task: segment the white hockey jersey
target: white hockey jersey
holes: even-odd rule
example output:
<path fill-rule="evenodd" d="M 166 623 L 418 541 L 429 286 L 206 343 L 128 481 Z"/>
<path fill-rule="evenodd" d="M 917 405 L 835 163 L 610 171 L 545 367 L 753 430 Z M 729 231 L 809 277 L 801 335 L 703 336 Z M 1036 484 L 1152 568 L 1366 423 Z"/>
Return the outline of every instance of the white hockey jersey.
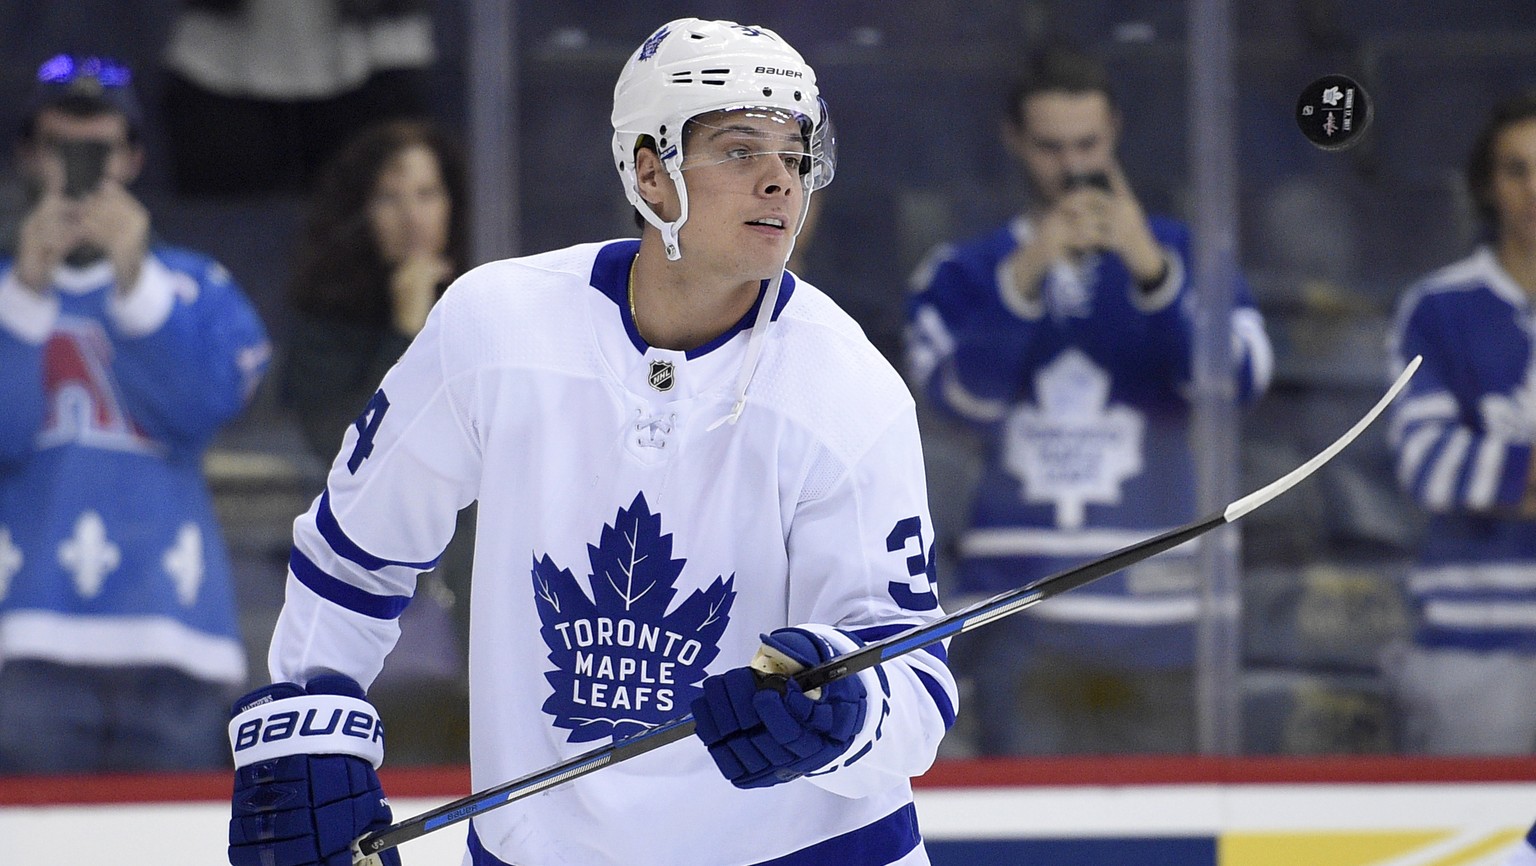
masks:
<path fill-rule="evenodd" d="M 824 293 L 787 275 L 739 421 L 709 428 L 730 412 L 756 309 L 713 343 L 685 353 L 646 346 L 624 300 L 638 241 L 613 241 L 487 264 L 457 280 L 344 440 L 323 494 L 297 522 L 285 604 L 270 651 L 274 679 L 302 681 L 321 669 L 340 670 L 370 684 L 398 635 L 397 616 L 452 534 L 456 511 L 479 500 L 471 611 L 471 764 L 475 789 L 491 787 L 686 713 L 703 677 L 748 663 L 766 631 L 810 623 L 845 650 L 941 615 L 932 574 L 932 537 L 913 401 L 898 375 Z M 944 648 L 938 645 L 861 673 L 871 701 L 865 727 L 851 750 L 825 771 L 767 789 L 740 791 L 725 781 L 695 737 L 475 818 L 469 840 L 475 864 L 737 864 L 835 862 L 845 866 L 925 863 L 908 780 L 928 768 L 958 703 Z"/>

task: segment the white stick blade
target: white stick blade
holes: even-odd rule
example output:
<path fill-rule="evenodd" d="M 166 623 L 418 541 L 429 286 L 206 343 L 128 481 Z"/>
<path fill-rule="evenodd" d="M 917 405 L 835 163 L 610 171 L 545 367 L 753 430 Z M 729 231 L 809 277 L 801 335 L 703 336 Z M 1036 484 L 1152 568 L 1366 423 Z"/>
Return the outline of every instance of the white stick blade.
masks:
<path fill-rule="evenodd" d="M 1418 368 L 1423 356 L 1415 356 L 1408 364 L 1389 389 L 1368 413 L 1328 447 L 1308 461 L 1272 483 L 1229 504 L 1223 514 L 1226 522 L 1232 522 L 1269 501 L 1299 483 L 1332 458 L 1355 439 L 1378 417 L 1406 385 Z"/>

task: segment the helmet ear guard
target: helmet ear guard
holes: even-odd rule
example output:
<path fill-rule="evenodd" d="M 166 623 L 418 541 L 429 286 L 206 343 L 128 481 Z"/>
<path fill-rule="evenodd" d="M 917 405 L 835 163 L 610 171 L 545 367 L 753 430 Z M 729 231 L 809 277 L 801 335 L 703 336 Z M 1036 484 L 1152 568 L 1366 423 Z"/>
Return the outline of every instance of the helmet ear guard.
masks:
<path fill-rule="evenodd" d="M 669 260 L 678 260 L 681 256 L 679 234 L 688 217 L 689 210 L 687 189 L 682 177 L 681 149 L 674 145 L 658 150 L 658 141 L 649 135 L 643 133 L 633 137 L 634 143 L 627 152 L 627 157 L 620 157 L 620 137 L 616 134 L 614 138 L 615 159 L 627 199 L 645 221 L 656 227 L 662 235 L 664 249 Z M 639 180 L 635 165 L 636 157 L 640 149 L 648 149 L 657 154 L 665 171 L 673 181 L 679 198 L 679 215 L 675 220 L 667 221 L 639 194 Z"/>
<path fill-rule="evenodd" d="M 649 135 L 637 135 L 628 160 L 619 160 L 616 153 L 617 166 L 623 183 L 627 199 L 645 221 L 656 227 L 662 235 L 664 250 L 669 260 L 677 260 L 682 256 L 678 236 L 688 217 L 688 199 L 686 186 L 681 175 L 680 159 L 669 160 L 662 157 L 656 141 Z M 679 197 L 679 216 L 670 222 L 661 217 L 639 193 L 639 179 L 635 164 L 638 152 L 643 149 L 649 149 L 661 159 L 663 168 L 672 179 Z M 613 141 L 618 147 L 618 136 Z"/>
<path fill-rule="evenodd" d="M 612 117 L 614 160 L 628 199 L 645 220 L 660 230 L 668 259 L 681 258 L 677 234 L 687 219 L 688 201 L 683 172 L 685 127 L 689 121 L 707 113 L 752 108 L 784 113 L 800 119 L 807 161 L 803 173 L 807 194 L 831 181 L 835 165 L 835 143 L 825 103 L 821 100 L 813 71 L 796 50 L 770 29 L 728 22 L 688 18 L 672 21 L 658 29 L 630 56 L 616 84 Z M 677 220 L 664 221 L 639 194 L 634 159 L 639 147 L 652 147 L 677 188 L 681 207 Z"/>

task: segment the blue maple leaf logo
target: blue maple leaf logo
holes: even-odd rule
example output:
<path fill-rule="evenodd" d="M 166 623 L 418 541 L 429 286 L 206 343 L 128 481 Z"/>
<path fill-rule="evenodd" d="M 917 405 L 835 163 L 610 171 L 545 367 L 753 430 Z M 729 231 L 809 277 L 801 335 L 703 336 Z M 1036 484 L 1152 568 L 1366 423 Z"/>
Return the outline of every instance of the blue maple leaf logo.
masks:
<path fill-rule="evenodd" d="M 698 590 L 670 611 L 686 560 L 671 558 L 672 536 L 661 532 L 661 515 L 651 513 L 642 492 L 627 509 L 620 508 L 613 524 L 602 527 L 597 545 L 588 544 L 590 597 L 573 575 L 546 555 L 535 555 L 531 572 L 536 604 L 542 623 L 541 633 L 555 669 L 544 674 L 553 691 L 542 707 L 558 727 L 570 729 L 569 743 L 628 736 L 683 715 L 697 694 L 707 666 L 716 657 L 735 597 L 733 577 L 717 577 L 706 589 Z"/>
<path fill-rule="evenodd" d="M 647 60 L 654 56 L 661 42 L 666 38 L 670 31 L 669 26 L 664 26 L 645 41 L 642 45 L 639 53 L 638 60 L 642 61 Z"/>

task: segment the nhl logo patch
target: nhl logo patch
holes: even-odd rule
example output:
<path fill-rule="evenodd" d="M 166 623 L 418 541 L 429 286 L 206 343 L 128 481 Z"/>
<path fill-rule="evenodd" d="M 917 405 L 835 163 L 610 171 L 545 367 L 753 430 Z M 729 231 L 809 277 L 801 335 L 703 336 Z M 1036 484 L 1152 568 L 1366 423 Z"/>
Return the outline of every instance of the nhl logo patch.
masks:
<path fill-rule="evenodd" d="M 664 360 L 652 360 L 649 365 L 648 382 L 651 387 L 660 392 L 670 391 L 674 387 L 675 381 L 674 363 Z"/>

